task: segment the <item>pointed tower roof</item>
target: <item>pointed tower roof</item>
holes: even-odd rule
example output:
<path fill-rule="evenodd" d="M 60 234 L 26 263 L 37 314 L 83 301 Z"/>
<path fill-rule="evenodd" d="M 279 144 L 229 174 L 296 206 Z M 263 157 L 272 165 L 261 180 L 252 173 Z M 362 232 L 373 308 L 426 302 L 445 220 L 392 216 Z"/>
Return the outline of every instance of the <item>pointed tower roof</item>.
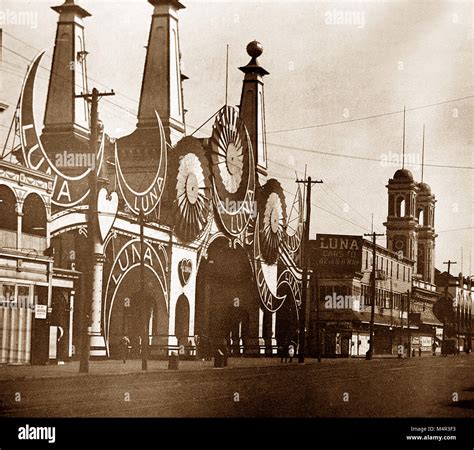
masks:
<path fill-rule="evenodd" d="M 137 125 L 139 129 L 156 128 L 156 120 L 155 111 L 157 111 L 163 123 L 168 141 L 174 145 L 184 135 L 185 127 L 182 81 L 187 78 L 182 76 L 181 72 L 178 18 L 177 12 L 185 7 L 182 3 L 176 0 L 147 0 L 154 8 L 151 22 L 145 61 L 139 105 Z"/>
<path fill-rule="evenodd" d="M 171 5 L 174 9 L 178 10 L 180 9 L 184 9 L 185 7 L 182 3 L 177 0 L 148 0 L 151 5 L 156 6 L 167 4 Z"/>
<path fill-rule="evenodd" d="M 91 14 L 86 10 L 80 6 L 75 3 L 75 0 L 66 0 L 64 4 L 57 6 L 50 7 L 59 14 L 68 13 L 68 12 L 72 13 L 77 16 L 83 18 L 91 16 Z"/>

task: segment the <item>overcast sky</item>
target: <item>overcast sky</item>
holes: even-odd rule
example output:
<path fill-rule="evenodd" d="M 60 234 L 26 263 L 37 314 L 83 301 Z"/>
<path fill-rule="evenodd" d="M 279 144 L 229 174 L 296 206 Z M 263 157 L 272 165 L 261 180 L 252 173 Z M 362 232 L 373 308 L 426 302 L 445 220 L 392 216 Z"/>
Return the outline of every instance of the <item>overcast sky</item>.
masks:
<path fill-rule="evenodd" d="M 426 124 L 424 181 L 430 185 L 436 196 L 436 229 L 439 233 L 436 245 L 436 266 L 443 269 L 442 262 L 449 259 L 458 261 L 453 273 L 461 271 L 461 251 L 463 247 L 464 273 L 468 274 L 470 255 L 473 251 L 474 204 L 473 98 L 447 102 L 473 95 L 472 56 L 472 2 L 426 2 L 238 1 L 182 1 L 188 7 L 180 12 L 180 38 L 184 73 L 189 77 L 184 90 L 188 125 L 196 127 L 205 121 L 225 102 L 225 45 L 230 44 L 229 103 L 239 103 L 243 74 L 236 68 L 247 63 L 246 44 L 253 39 L 259 40 L 265 49 L 259 63 L 271 73 L 265 79 L 265 88 L 268 152 L 271 176 L 279 178 L 287 192 L 287 204 L 295 190 L 294 173 L 303 174 L 307 163 L 307 174 L 325 182 L 313 188 L 312 238 L 318 232 L 359 234 L 370 231 L 372 212 L 376 231 L 381 232 L 387 215 L 387 182 L 398 167 L 396 162 L 390 165 L 385 161 L 401 158 L 403 113 L 389 114 L 406 108 L 406 156 L 408 162 L 421 162 L 422 126 Z M 122 108 L 101 102 L 101 115 L 109 134 L 118 137 L 133 131 L 152 8 L 145 0 L 127 1 L 83 0 L 78 2 L 93 15 L 86 19 L 86 39 L 90 86 L 113 88 L 119 94 L 112 100 Z M 58 15 L 49 8 L 63 1 L 2 1 L 2 10 L 8 14 L 24 11 L 32 14 L 30 23 L 24 25 L 6 24 L 3 45 L 31 59 L 38 49 L 46 48 L 51 56 Z M 3 48 L 1 99 L 13 106 L 1 116 L 0 140 L 4 141 L 8 124 L 20 91 L 22 77 L 27 61 Z M 38 104 L 43 108 L 47 73 L 44 69 L 39 80 Z M 421 167 L 408 165 L 417 180 L 421 178 Z M 360 121 L 352 120 L 381 114 L 387 115 Z M 314 127 L 318 125 L 351 120 L 352 122 Z M 200 136 L 209 135 L 210 124 Z M 443 166 L 468 167 L 472 169 L 452 168 Z M 49 57 L 43 65 L 50 65 Z M 378 243 L 385 244 L 384 236 Z"/>

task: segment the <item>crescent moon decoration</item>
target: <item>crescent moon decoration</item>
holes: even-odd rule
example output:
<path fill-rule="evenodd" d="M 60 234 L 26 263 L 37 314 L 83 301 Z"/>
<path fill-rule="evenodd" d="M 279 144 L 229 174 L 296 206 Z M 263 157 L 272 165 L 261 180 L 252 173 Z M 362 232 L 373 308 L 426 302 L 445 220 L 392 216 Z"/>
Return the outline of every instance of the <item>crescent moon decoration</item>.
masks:
<path fill-rule="evenodd" d="M 259 235 L 260 237 L 259 224 L 260 221 L 258 217 L 255 224 L 254 239 L 254 254 L 253 258 L 254 262 L 253 265 L 254 273 L 257 284 L 257 288 L 261 302 L 267 310 L 271 312 L 276 312 L 283 304 L 286 299 L 286 295 L 278 296 L 276 292 L 271 289 L 267 279 L 261 258 L 260 242 Z M 278 281 L 277 283 L 277 291 L 278 289 Z"/>
<path fill-rule="evenodd" d="M 210 143 L 211 151 L 211 167 L 213 178 L 213 194 L 216 211 L 224 230 L 233 237 L 240 237 L 255 216 L 255 171 L 253 151 L 249 135 L 244 123 L 240 118 L 236 109 L 226 105 L 220 111 L 213 126 L 213 130 Z"/>
<path fill-rule="evenodd" d="M 259 213 L 259 228 L 260 250 L 263 260 L 272 265 L 277 262 L 281 245 L 284 239 L 284 231 L 287 219 L 286 214 L 286 204 L 283 190 L 280 183 L 275 179 L 270 179 L 263 187 L 259 189 L 258 197 Z"/>
<path fill-rule="evenodd" d="M 290 251 L 294 253 L 298 251 L 300 247 L 302 238 L 303 230 L 303 201 L 301 189 L 299 184 L 296 192 L 287 222 L 285 237 L 287 245 Z"/>
<path fill-rule="evenodd" d="M 160 145 L 159 147 L 160 159 L 155 176 L 151 184 L 143 191 L 135 191 L 127 182 L 122 170 L 119 157 L 117 143 L 115 146 L 115 152 L 116 172 L 120 191 L 128 207 L 134 214 L 138 215 L 141 210 L 147 215 L 154 211 L 157 206 L 160 202 L 164 189 L 167 167 L 167 144 L 163 125 L 157 112 L 155 110 L 160 137 Z"/>
<path fill-rule="evenodd" d="M 212 208 L 212 204 L 210 192 L 210 174 L 202 141 L 193 137 L 186 137 L 179 142 L 173 151 L 170 163 L 169 179 L 174 181 L 170 192 L 172 201 L 170 204 L 173 230 L 177 237 L 184 242 L 192 242 L 202 235 L 209 221 Z"/>
<path fill-rule="evenodd" d="M 72 207 L 77 205 L 84 201 L 89 193 L 88 176 L 93 168 L 87 167 L 82 173 L 76 176 L 70 176 L 61 172 L 51 160 L 44 148 L 36 127 L 33 109 L 34 85 L 37 72 L 40 62 L 45 53 L 44 51 L 37 55 L 30 65 L 21 91 L 19 111 L 20 137 L 23 158 L 28 168 L 41 171 L 51 175 L 54 177 L 52 188 L 52 196 L 51 200 L 54 205 L 62 207 Z M 102 166 L 105 140 L 105 135 L 103 132 L 102 136 L 100 149 L 96 157 L 96 165 L 99 171 Z"/>

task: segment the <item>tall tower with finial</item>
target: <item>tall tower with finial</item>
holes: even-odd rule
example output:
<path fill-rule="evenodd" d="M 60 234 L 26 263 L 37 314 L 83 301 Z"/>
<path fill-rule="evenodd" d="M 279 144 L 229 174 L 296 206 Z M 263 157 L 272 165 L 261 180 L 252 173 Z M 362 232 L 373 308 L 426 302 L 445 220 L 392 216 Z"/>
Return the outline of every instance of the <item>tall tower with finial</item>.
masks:
<path fill-rule="evenodd" d="M 72 141 L 80 142 L 89 136 L 89 107 L 86 100 L 82 98 L 75 98 L 76 94 L 84 93 L 88 91 L 86 60 L 87 52 L 85 48 L 84 27 L 83 19 L 90 16 L 89 12 L 76 4 L 74 0 L 66 0 L 62 5 L 51 8 L 59 14 L 47 98 L 44 120 L 43 141 L 47 150 L 54 152 L 57 145 L 64 147 L 60 142 L 67 143 L 67 148 L 74 150 Z"/>
<path fill-rule="evenodd" d="M 260 185 L 267 174 L 267 155 L 266 140 L 265 117 L 264 86 L 263 77 L 269 74 L 264 68 L 259 65 L 258 58 L 263 54 L 263 47 L 258 41 L 254 40 L 247 45 L 247 52 L 251 59 L 247 65 L 239 68 L 245 75 L 244 77 L 240 105 L 240 114 L 248 129 L 254 152 L 257 173 L 259 176 Z"/>
<path fill-rule="evenodd" d="M 387 220 L 384 224 L 387 234 L 387 248 L 403 256 L 416 262 L 417 252 L 417 235 L 416 200 L 418 188 L 411 172 L 404 168 L 405 152 L 405 110 L 404 108 L 403 125 L 402 158 L 402 168 L 397 170 L 394 175 L 389 181 L 387 186 L 388 190 L 388 213 Z"/>
<path fill-rule="evenodd" d="M 435 265 L 435 240 L 437 236 L 434 227 L 435 205 L 436 201 L 435 196 L 432 194 L 430 186 L 424 182 L 424 166 L 425 144 L 425 125 L 423 125 L 422 154 L 422 158 L 421 181 L 418 185 L 418 194 L 416 198 L 416 216 L 418 221 L 417 232 L 417 240 L 418 244 L 417 253 L 417 272 L 423 280 L 430 283 L 434 283 Z"/>
<path fill-rule="evenodd" d="M 169 142 L 174 144 L 184 136 L 185 128 L 182 82 L 186 77 L 181 72 L 178 19 L 178 11 L 186 7 L 177 0 L 148 0 L 154 7 L 147 48 L 138 114 L 138 128 L 156 128 L 156 122 L 155 109 L 160 116 Z"/>

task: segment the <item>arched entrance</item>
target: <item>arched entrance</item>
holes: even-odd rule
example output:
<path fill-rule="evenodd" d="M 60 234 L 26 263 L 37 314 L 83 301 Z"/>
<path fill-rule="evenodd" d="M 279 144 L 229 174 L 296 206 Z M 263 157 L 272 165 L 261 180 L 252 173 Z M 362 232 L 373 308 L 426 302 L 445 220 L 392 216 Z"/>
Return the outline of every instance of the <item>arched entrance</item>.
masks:
<path fill-rule="evenodd" d="M 228 239 L 219 237 L 208 248 L 208 258 L 202 261 L 197 276 L 196 310 L 195 317 L 195 334 L 199 336 L 202 342 L 209 342 L 211 349 L 215 349 L 216 345 L 221 345 L 225 341 L 231 354 L 252 353 L 259 353 L 259 324 L 260 302 L 250 262 L 244 249 L 240 247 L 235 249 L 230 247 Z"/>
<path fill-rule="evenodd" d="M 148 329 L 148 335 L 161 341 L 166 341 L 168 337 L 168 313 L 165 299 L 154 275 L 151 271 L 145 269 L 145 296 L 142 301 L 140 291 L 137 287 L 137 281 L 140 276 L 140 267 L 135 267 L 127 273 L 120 285 L 115 296 L 112 307 L 110 323 L 109 340 L 110 355 L 111 359 L 120 358 L 119 342 L 124 335 L 129 337 L 131 344 L 131 358 L 140 358 L 140 346 L 143 334 L 144 313 L 147 317 Z"/>

